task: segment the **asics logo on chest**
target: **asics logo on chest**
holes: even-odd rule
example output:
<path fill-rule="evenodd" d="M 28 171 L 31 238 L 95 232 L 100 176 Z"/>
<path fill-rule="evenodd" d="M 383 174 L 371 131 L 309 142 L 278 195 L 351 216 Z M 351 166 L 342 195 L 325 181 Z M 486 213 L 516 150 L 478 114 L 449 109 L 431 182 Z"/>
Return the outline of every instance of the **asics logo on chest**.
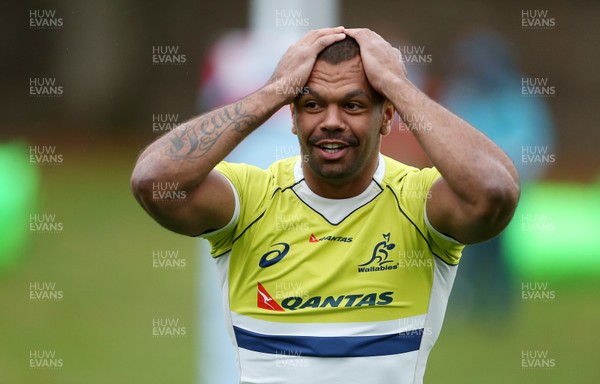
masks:
<path fill-rule="evenodd" d="M 286 256 L 289 251 L 290 247 L 288 243 L 281 242 L 274 244 L 270 246 L 276 248 L 264 254 L 263 254 L 259 262 L 259 266 L 262 268 L 266 268 L 275 264 L 281 260 Z"/>

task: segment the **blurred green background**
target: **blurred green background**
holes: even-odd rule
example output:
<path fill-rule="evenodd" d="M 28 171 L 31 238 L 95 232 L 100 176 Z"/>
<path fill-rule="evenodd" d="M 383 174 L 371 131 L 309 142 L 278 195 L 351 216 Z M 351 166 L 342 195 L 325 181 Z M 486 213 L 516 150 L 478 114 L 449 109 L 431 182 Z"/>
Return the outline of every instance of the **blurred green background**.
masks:
<path fill-rule="evenodd" d="M 202 369 L 202 356 L 197 353 L 198 312 L 211 308 L 196 309 L 196 241 L 169 233 L 151 221 L 131 197 L 128 182 L 137 151 L 128 146 L 103 143 L 82 151 L 70 150 L 65 152 L 65 164 L 41 170 L 42 190 L 37 210 L 44 212 L 58 212 L 57 219 L 65 224 L 61 234 L 32 234 L 19 265 L 0 274 L 0 383 L 161 383 L 165 382 L 194 383 L 197 369 Z M 515 282 L 514 305 L 509 316 L 463 318 L 450 307 L 441 336 L 431 354 L 425 382 L 436 383 L 595 383 L 599 372 L 596 349 L 600 339 L 597 326 L 600 322 L 600 289 L 597 277 L 557 278 L 555 274 L 519 275 Z M 177 318 L 187 328 L 187 336 L 178 338 L 159 338 L 151 336 L 153 318 Z M 556 298 L 549 301 L 521 301 L 520 283 L 528 280 L 547 281 Z M 64 359 L 64 368 L 56 370 L 31 369 L 28 362 L 30 350 L 55 350 L 57 357 Z M 152 251 L 158 249 L 177 250 L 187 261 L 185 268 L 169 270 L 152 268 Z M 522 350 L 548 350 L 548 356 L 556 360 L 556 369 L 526 370 L 521 368 Z M 64 296 L 60 301 L 32 301 L 29 297 L 29 282 L 54 282 Z M 104 156 L 110 148 L 111 157 Z"/>
<path fill-rule="evenodd" d="M 152 131 L 152 114 L 179 113 L 181 122 L 196 113 L 198 83 L 207 69 L 204 63 L 215 40 L 228 30 L 248 27 L 249 2 L 229 0 L 217 3 L 185 1 L 176 4 L 108 1 L 31 1 L 4 5 L 1 69 L 3 118 L 0 124 L 0 148 L 22 148 L 9 157 L 0 156 L 0 241 L 0 383 L 197 383 L 204 359 L 198 345 L 203 313 L 214 309 L 199 302 L 198 257 L 198 241 L 173 234 L 156 225 L 137 204 L 129 191 L 129 178 L 138 153 L 158 135 Z M 548 101 L 557 128 L 557 159 L 539 183 L 525 188 L 519 210 L 506 233 L 513 279 L 510 310 L 496 309 L 493 315 L 464 316 L 459 307 L 450 306 L 442 333 L 431 354 L 424 382 L 430 383 L 596 383 L 600 374 L 598 355 L 600 313 L 599 188 L 598 184 L 599 100 L 600 58 L 598 20 L 600 4 L 588 0 L 571 5 L 557 1 L 492 1 L 484 3 L 430 1 L 402 4 L 392 1 L 365 2 L 352 0 L 340 4 L 340 20 L 346 26 L 366 26 L 381 31 L 399 31 L 426 46 L 435 58 L 429 68 L 432 91 L 447 72 L 446 50 L 452 35 L 471 24 L 488 25 L 509 36 L 520 56 L 520 64 L 529 75 L 548 77 L 559 91 Z M 523 31 L 519 26 L 522 9 L 548 9 L 558 24 L 553 30 Z M 177 67 L 156 67 L 151 62 L 152 45 L 178 45 L 187 56 L 187 64 Z M 50 76 L 65 88 L 61 98 L 36 98 L 29 95 L 29 79 Z M 30 10 L 55 10 L 65 23 L 59 29 L 31 29 Z M 533 212 L 549 214 L 556 231 L 523 232 L 521 215 Z M 152 319 L 174 319 L 187 330 L 182 337 L 155 337 Z M 51 351 L 65 364 L 59 369 L 34 369 L 29 362 L 31 351 Z M 546 352 L 555 365 L 549 369 L 524 369 L 521 358 L 524 351 Z M 63 157 L 59 163 L 30 164 L 30 146 L 53 147 Z M 153 251 L 176 251 L 186 266 L 170 269 L 153 267 Z M 31 284 L 53 283 L 62 296 L 60 300 L 31 300 Z M 52 214 L 62 230 L 37 232 L 30 229 L 31 214 Z M 524 301 L 522 283 L 547 284 L 539 293 L 552 293 L 551 298 Z M 18 216 L 8 216 L 19 203 L 24 208 Z M 21 249 L 9 243 L 24 238 Z"/>

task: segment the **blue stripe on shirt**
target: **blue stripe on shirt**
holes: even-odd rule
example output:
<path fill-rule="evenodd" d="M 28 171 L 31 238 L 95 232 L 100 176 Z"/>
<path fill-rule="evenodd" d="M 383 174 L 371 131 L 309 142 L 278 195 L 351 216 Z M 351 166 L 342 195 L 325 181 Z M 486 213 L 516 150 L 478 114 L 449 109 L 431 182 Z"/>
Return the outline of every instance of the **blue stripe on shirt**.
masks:
<path fill-rule="evenodd" d="M 401 333 L 371 336 L 354 336 L 332 337 L 277 335 L 268 335 L 256 333 L 245 329 L 233 326 L 238 346 L 245 349 L 270 354 L 292 354 L 300 356 L 327 357 L 357 357 L 391 355 L 419 350 L 423 333 L 423 329 L 414 330 Z"/>

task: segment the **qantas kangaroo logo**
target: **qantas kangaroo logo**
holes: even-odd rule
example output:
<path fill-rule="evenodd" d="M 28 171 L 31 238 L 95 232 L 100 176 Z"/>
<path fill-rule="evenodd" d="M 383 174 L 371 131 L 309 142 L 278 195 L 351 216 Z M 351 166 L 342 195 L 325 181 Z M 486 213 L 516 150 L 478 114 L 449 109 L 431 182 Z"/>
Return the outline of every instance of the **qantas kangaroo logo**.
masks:
<path fill-rule="evenodd" d="M 262 285 L 259 281 L 258 283 L 257 304 L 259 308 L 275 311 L 285 311 L 271 296 Z"/>

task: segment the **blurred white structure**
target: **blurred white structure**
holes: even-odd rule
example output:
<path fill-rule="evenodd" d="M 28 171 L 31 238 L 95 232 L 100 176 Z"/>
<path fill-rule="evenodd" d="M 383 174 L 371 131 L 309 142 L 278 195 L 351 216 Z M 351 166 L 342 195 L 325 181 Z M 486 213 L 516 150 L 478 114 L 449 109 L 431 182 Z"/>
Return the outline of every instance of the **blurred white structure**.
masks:
<path fill-rule="evenodd" d="M 258 89 L 269 79 L 279 60 L 288 47 L 309 30 L 319 28 L 338 25 L 338 0 L 308 3 L 297 0 L 253 0 L 250 9 L 250 29 L 246 31 L 232 31 L 215 43 L 209 57 L 198 100 L 199 110 L 205 111 L 220 105 L 230 103 Z M 216 268 L 209 255 L 209 244 L 202 239 L 199 243 L 198 282 L 198 335 L 197 382 L 204 384 L 234 384 L 239 382 L 233 347 L 226 331 L 222 308 L 222 295 L 216 276 Z M 299 147 L 296 137 L 291 132 L 291 116 L 288 108 L 283 108 L 239 145 L 226 160 L 251 164 L 265 168 L 277 160 L 299 154 Z"/>

